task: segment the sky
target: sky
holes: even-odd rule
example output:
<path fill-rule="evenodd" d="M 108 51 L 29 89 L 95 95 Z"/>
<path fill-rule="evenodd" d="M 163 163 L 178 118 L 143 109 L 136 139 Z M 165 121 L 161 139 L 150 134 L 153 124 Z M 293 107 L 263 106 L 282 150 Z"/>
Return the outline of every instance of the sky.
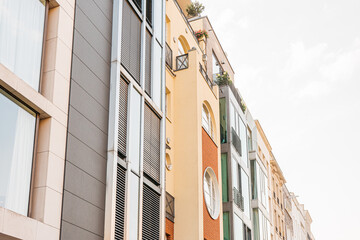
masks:
<path fill-rule="evenodd" d="M 312 229 L 315 239 L 322 240 L 330 240 L 359 239 L 360 213 L 360 145 L 360 0 L 210 0 L 199 0 L 207 7 L 202 15 L 208 15 L 214 29 L 235 71 L 235 82 L 254 118 L 259 120 L 269 140 L 276 158 L 285 176 L 289 190 L 299 196 L 298 200 L 309 210 L 313 220 Z"/>

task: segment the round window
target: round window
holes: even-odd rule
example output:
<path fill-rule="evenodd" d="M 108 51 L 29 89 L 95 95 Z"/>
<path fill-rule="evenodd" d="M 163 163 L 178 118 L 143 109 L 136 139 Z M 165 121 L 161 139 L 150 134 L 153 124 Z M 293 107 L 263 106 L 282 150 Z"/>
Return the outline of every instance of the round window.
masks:
<path fill-rule="evenodd" d="M 203 182 L 204 192 L 204 197 L 207 208 L 209 214 L 213 219 L 217 219 L 219 215 L 220 211 L 220 198 L 219 187 L 217 179 L 215 174 L 212 168 L 210 167 L 209 167 L 205 169 Z"/>

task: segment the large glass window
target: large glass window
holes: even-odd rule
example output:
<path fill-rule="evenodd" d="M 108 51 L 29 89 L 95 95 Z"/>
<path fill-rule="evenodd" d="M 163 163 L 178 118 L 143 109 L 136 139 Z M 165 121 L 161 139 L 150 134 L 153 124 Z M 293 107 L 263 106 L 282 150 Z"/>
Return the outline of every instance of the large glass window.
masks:
<path fill-rule="evenodd" d="M 248 158 L 247 141 L 247 129 L 244 123 L 239 116 L 239 125 L 240 136 L 239 134 L 241 141 L 242 161 L 244 162 L 246 167 L 248 167 Z"/>
<path fill-rule="evenodd" d="M 230 240 L 230 225 L 229 212 L 224 212 L 223 215 L 223 224 L 224 240 Z"/>
<path fill-rule="evenodd" d="M 250 217 L 250 199 L 249 182 L 249 178 L 248 176 L 242 168 L 241 169 L 241 185 L 242 195 L 244 199 L 244 212 L 249 219 Z"/>
<path fill-rule="evenodd" d="M 219 102 L 220 108 L 220 134 L 221 140 L 220 138 L 221 143 L 226 143 L 227 141 L 227 111 L 226 98 L 220 98 Z"/>
<path fill-rule="evenodd" d="M 45 1 L 35 0 L 2 0 L 0 3 L 0 63 L 5 66 L 36 90 L 38 90 L 40 77 L 43 40 L 45 9 Z"/>
<path fill-rule="evenodd" d="M 162 35 L 163 28 L 162 30 L 163 24 L 163 17 L 162 10 L 163 12 L 162 4 L 162 0 L 154 0 L 154 22 L 153 26 L 155 38 L 156 37 L 161 43 L 163 39 L 163 33 Z"/>
<path fill-rule="evenodd" d="M 129 146 L 130 156 L 130 160 L 132 165 L 132 169 L 135 173 L 139 173 L 140 150 L 140 142 L 141 110 L 141 97 L 139 93 L 134 89 L 133 88 L 131 94 L 130 92 L 131 99 L 130 118 L 130 130 L 129 128 L 130 134 L 129 133 L 130 142 Z"/>
<path fill-rule="evenodd" d="M 27 215 L 30 189 L 34 143 L 36 116 L 32 111 L 0 89 L 0 112 L 2 113 L 0 119 L 0 150 L 1 154 L 0 161 L 0 206 L 16 212 L 23 215 Z"/>
<path fill-rule="evenodd" d="M 228 170 L 227 159 L 227 155 L 226 153 L 222 153 L 221 156 L 221 163 L 222 181 L 222 201 L 224 202 L 228 202 L 228 176 L 227 172 Z"/>

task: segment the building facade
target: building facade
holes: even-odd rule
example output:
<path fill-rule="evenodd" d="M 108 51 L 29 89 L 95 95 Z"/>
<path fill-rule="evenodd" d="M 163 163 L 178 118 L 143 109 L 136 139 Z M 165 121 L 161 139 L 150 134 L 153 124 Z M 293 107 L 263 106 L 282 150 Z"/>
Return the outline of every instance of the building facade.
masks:
<path fill-rule="evenodd" d="M 284 196 L 285 218 L 286 239 L 291 240 L 313 240 L 315 239 L 311 231 L 311 227 L 312 219 L 308 210 L 305 209 L 303 204 L 300 204 L 297 199 L 297 196 L 293 192 L 289 192 L 285 184 L 283 187 Z"/>
<path fill-rule="evenodd" d="M 0 108 L 9 115 L 1 120 L 1 150 L 5 153 L 0 160 L 0 239 L 163 239 L 165 226 L 165 68 L 165 0 L 117 0 L 113 1 L 61 0 L 56 1 L 22 0 L 0 2 L 1 33 L 0 42 Z"/>
<path fill-rule="evenodd" d="M 253 227 L 252 220 L 251 197 L 251 176 L 249 154 L 250 146 L 248 140 L 248 126 L 246 116 L 247 110 L 242 107 L 243 101 L 238 91 L 231 85 L 225 85 L 220 87 L 220 116 L 221 148 L 222 152 L 221 156 L 222 168 L 222 192 L 223 208 L 224 230 L 224 239 L 252 239 L 252 234 Z"/>
<path fill-rule="evenodd" d="M 69 114 L 68 110 L 74 15 L 75 0 L 61 1 L 48 1 L 30 0 L 22 1 L 5 0 L 0 2 L 0 109 L 2 113 L 0 119 L 0 239 L 59 239 L 60 233 L 62 200 L 64 196 L 63 184 L 66 141 Z"/>
<path fill-rule="evenodd" d="M 184 0 L 179 1 L 169 0 L 166 4 L 166 40 L 167 44 L 166 61 L 166 163 L 167 170 L 166 175 L 167 207 L 166 216 L 166 232 L 167 239 L 205 239 L 209 240 L 222 239 L 222 219 L 220 167 L 219 115 L 218 100 L 218 88 L 209 76 L 211 72 L 206 66 L 206 44 L 199 42 L 194 33 L 194 28 L 183 12 L 190 1 Z"/>

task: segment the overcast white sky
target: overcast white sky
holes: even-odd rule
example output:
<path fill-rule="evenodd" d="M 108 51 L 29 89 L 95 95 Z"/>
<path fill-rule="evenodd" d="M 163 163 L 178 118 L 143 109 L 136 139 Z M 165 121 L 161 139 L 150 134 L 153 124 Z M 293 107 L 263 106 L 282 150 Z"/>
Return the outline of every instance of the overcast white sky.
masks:
<path fill-rule="evenodd" d="M 204 15 L 208 15 L 218 37 L 227 53 L 235 72 L 235 84 L 241 92 L 254 118 L 259 119 L 272 146 L 274 154 L 281 167 L 286 179 L 289 190 L 300 196 L 299 200 L 309 210 L 313 220 L 312 230 L 317 240 L 332 240 L 359 239 L 360 217 L 360 132 L 360 0 L 200 0 L 206 7 Z"/>

